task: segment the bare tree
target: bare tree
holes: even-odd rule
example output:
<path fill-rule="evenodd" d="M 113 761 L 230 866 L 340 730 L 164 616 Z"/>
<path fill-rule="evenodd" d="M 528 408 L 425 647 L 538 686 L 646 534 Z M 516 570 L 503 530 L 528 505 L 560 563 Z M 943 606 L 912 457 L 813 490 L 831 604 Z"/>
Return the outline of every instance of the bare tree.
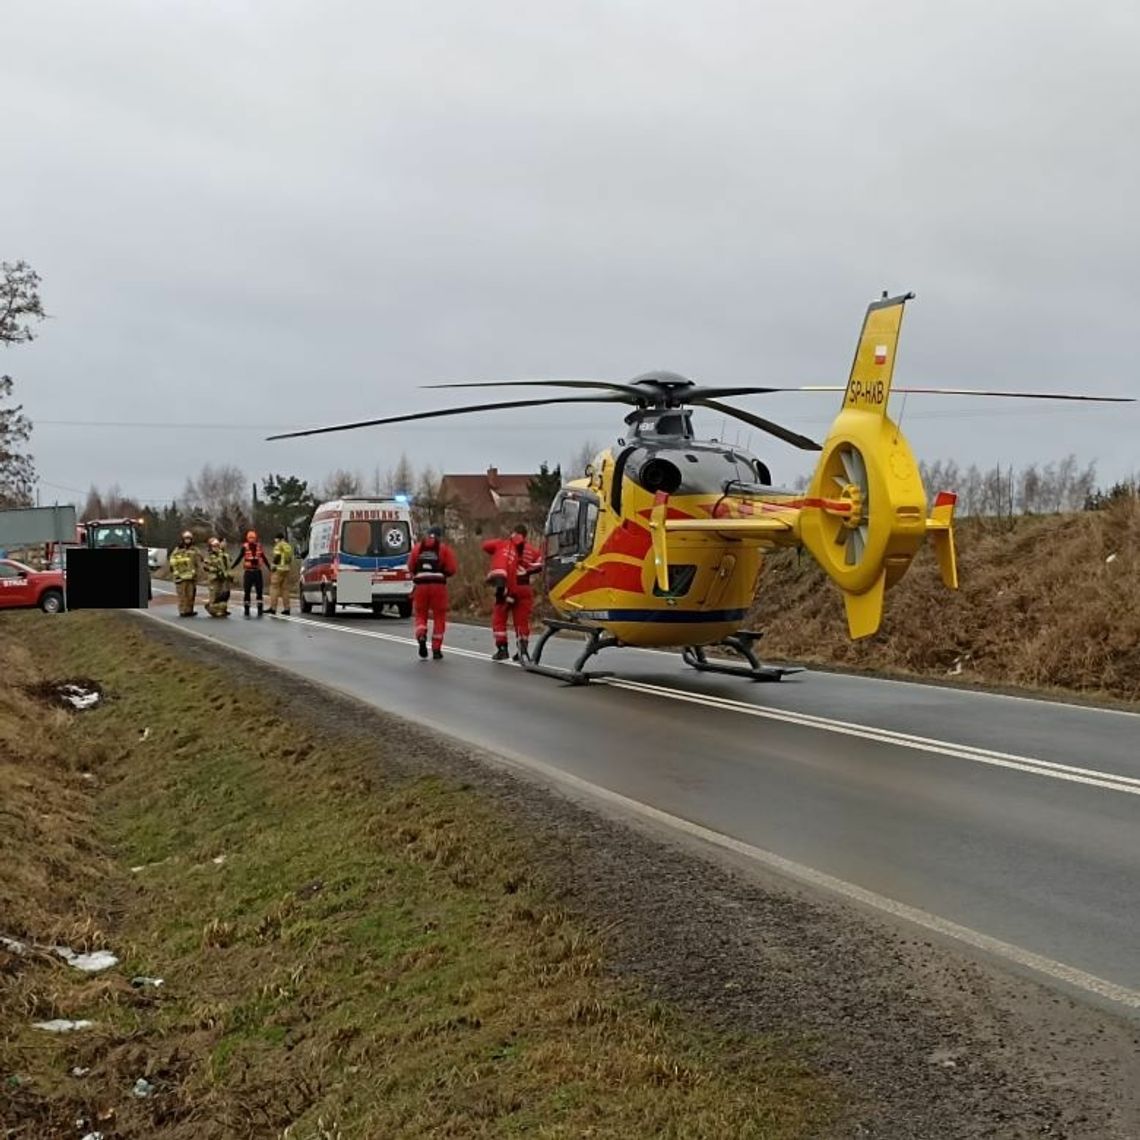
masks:
<path fill-rule="evenodd" d="M 358 495 L 362 493 L 363 480 L 360 474 L 341 469 L 337 469 L 327 476 L 321 488 L 320 495 L 322 499 L 329 500 Z"/>
<path fill-rule="evenodd" d="M 394 466 L 382 472 L 377 468 L 373 483 L 373 489 L 376 494 L 386 497 L 391 497 L 398 494 L 411 496 L 416 488 L 416 476 L 412 465 L 406 454 L 401 454 L 400 458 Z"/>
<path fill-rule="evenodd" d="M 38 290 L 40 278 L 25 261 L 0 262 L 0 343 L 12 345 L 29 341 L 35 338 L 30 321 L 43 320 L 45 316 Z"/>
<path fill-rule="evenodd" d="M 104 518 L 139 517 L 142 512 L 141 504 L 132 498 L 124 495 L 118 484 L 113 484 L 104 492 L 93 484 L 89 490 L 80 516 L 83 521 Z"/>
<path fill-rule="evenodd" d="M 237 467 L 230 465 L 215 466 L 206 464 L 196 479 L 188 478 L 181 501 L 185 520 L 189 526 L 210 531 L 217 536 L 230 541 L 238 540 L 249 525 L 251 514 L 250 503 L 246 496 L 247 481 L 244 473 Z"/>
<path fill-rule="evenodd" d="M 574 453 L 569 463 L 564 469 L 565 478 L 569 480 L 583 477 L 588 466 L 593 463 L 597 455 L 602 449 L 593 440 L 585 440 Z"/>

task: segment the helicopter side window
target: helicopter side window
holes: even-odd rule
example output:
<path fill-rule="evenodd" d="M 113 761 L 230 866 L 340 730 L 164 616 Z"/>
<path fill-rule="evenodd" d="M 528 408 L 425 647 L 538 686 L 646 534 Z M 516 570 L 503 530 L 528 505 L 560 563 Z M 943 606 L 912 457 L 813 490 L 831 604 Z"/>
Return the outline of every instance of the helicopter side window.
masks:
<path fill-rule="evenodd" d="M 597 503 L 587 500 L 583 502 L 583 508 L 580 512 L 580 534 L 578 548 L 584 555 L 592 551 L 596 532 L 599 513 L 599 508 Z"/>
<path fill-rule="evenodd" d="M 570 553 L 578 549 L 578 538 L 580 507 L 579 501 L 575 499 L 565 499 L 560 510 L 561 524 L 558 534 L 558 553 Z"/>
<path fill-rule="evenodd" d="M 548 517 L 547 526 L 546 553 L 549 558 L 575 551 L 578 543 L 579 503 L 577 499 L 564 496 L 557 500 Z"/>

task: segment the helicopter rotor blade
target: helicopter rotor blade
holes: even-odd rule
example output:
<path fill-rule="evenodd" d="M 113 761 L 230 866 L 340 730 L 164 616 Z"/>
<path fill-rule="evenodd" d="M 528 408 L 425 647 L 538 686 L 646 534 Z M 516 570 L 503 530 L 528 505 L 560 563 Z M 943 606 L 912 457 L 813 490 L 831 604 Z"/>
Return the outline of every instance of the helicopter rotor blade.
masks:
<path fill-rule="evenodd" d="M 931 394 L 1054 400 L 1117 403 L 1137 402 L 1135 397 L 1084 394 L 1014 391 L 943 388 L 928 388 L 896 387 L 892 391 L 913 394 Z"/>
<path fill-rule="evenodd" d="M 1085 394 L 932 387 L 892 386 L 890 394 L 946 395 L 1055 400 L 1091 402 L 1120 403 L 1137 402 L 1136 397 Z M 810 385 L 795 387 L 696 389 L 692 395 L 697 396 L 735 393 L 740 395 L 782 392 L 846 392 L 846 385 Z"/>
<path fill-rule="evenodd" d="M 709 399 L 701 399 L 696 401 L 685 400 L 697 407 L 704 407 L 721 414 L 731 416 L 803 450 L 822 451 L 821 445 L 809 438 L 784 427 L 772 421 L 734 407 Z"/>
<path fill-rule="evenodd" d="M 696 386 L 685 393 L 685 400 L 701 402 L 705 399 L 790 392 L 817 391 L 845 391 L 844 387 L 834 388 L 830 387 L 822 388 L 814 386 L 797 386 L 791 387 L 773 386 Z"/>
<path fill-rule="evenodd" d="M 465 414 L 475 412 L 563 404 L 596 403 L 625 403 L 634 402 L 622 394 L 613 393 L 608 395 L 572 397 L 554 397 L 517 401 L 505 401 L 420 412 L 278 434 L 266 438 L 271 441 L 350 430 L 360 428 Z"/>
<path fill-rule="evenodd" d="M 640 395 L 642 399 L 646 399 L 648 394 L 631 384 L 597 379 L 529 379 L 527 380 L 454 383 L 423 385 L 424 389 L 452 389 L 502 387 L 530 387 L 539 386 L 614 391 Z"/>

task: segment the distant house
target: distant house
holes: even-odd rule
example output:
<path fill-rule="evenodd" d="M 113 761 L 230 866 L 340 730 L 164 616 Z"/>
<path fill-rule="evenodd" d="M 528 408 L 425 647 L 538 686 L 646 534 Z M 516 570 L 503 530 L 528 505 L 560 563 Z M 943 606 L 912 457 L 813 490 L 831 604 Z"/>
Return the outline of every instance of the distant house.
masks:
<path fill-rule="evenodd" d="M 531 474 L 503 474 L 495 467 L 489 467 L 484 474 L 444 474 L 440 486 L 440 497 L 447 505 L 449 529 L 477 535 L 500 532 L 504 527 L 533 515 L 533 510 L 528 488 L 535 476 Z"/>

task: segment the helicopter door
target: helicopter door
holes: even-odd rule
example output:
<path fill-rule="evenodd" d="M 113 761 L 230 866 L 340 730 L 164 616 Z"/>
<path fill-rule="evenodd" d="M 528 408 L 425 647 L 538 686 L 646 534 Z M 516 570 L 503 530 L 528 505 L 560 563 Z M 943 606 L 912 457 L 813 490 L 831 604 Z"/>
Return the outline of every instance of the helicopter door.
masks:
<path fill-rule="evenodd" d="M 592 494 L 578 490 L 563 490 L 555 497 L 547 518 L 544 561 L 547 591 L 551 590 L 592 551 L 599 513 L 599 500 Z"/>

